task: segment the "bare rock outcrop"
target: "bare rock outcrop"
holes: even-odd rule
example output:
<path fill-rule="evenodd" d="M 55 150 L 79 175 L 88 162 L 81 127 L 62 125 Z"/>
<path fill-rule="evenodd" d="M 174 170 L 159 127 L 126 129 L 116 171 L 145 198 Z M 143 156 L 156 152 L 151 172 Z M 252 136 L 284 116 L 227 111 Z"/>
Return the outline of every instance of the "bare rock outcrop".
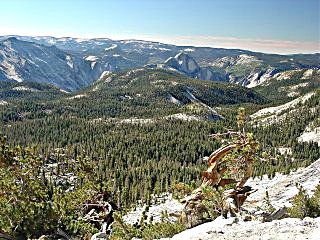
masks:
<path fill-rule="evenodd" d="M 237 218 L 232 218 L 226 219 L 219 217 L 214 221 L 203 224 L 199 226 L 180 233 L 170 239 L 175 240 L 181 239 L 188 240 L 210 240 L 214 239 L 219 240 L 245 240 L 268 239 L 284 240 L 293 239 L 309 239 L 314 240 L 319 239 L 320 233 L 320 218 L 313 219 L 311 218 L 300 219 L 292 218 L 287 218 L 270 222 L 250 221 L 241 221 L 237 222 Z"/>

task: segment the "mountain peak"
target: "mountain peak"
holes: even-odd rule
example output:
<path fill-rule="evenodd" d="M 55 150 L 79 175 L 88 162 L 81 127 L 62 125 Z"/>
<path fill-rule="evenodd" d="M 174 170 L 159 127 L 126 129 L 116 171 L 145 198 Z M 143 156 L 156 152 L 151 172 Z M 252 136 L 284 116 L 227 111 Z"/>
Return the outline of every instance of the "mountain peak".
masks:
<path fill-rule="evenodd" d="M 71 91 L 76 90 L 89 85 L 99 77 L 105 68 L 99 64 L 92 65 L 91 62 L 65 52 L 54 46 L 48 46 L 15 38 L 17 37 L 10 37 L 2 41 L 1 41 L 0 50 L 0 80 L 5 80 L 22 82 L 23 81 L 46 83 L 52 84 L 55 86 L 64 90 Z"/>
<path fill-rule="evenodd" d="M 188 74 L 193 74 L 197 72 L 199 72 L 199 66 L 195 60 L 189 55 L 185 53 L 181 52 L 179 53 L 173 57 L 168 58 L 164 63 L 165 64 L 168 66 L 178 70 L 179 71 Z"/>
<path fill-rule="evenodd" d="M 19 41 L 17 38 L 12 36 L 13 37 L 9 37 L 5 40 L 8 41 L 12 41 L 10 42 L 16 41 L 14 42 Z"/>

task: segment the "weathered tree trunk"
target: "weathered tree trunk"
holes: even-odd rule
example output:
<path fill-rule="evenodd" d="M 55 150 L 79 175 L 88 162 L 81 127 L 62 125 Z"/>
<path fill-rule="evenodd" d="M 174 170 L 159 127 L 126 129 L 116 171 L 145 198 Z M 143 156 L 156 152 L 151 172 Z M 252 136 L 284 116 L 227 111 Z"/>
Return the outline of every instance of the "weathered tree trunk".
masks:
<path fill-rule="evenodd" d="M 181 217 L 181 221 L 189 227 L 191 227 L 195 224 L 201 224 L 203 213 L 207 211 L 205 207 L 202 203 L 204 196 L 203 189 L 209 186 L 215 187 L 224 186 L 231 183 L 237 183 L 235 189 L 226 190 L 223 194 L 224 203 L 222 211 L 233 214 L 237 213 L 244 202 L 249 195 L 255 191 L 253 189 L 244 186 L 247 180 L 252 176 L 253 170 L 254 151 L 242 155 L 241 158 L 237 158 L 239 164 L 243 164 L 243 175 L 239 181 L 232 179 L 223 179 L 224 174 L 228 169 L 220 160 L 225 156 L 237 148 L 241 149 L 248 145 L 252 144 L 252 141 L 248 139 L 245 133 L 237 132 L 229 132 L 226 134 L 238 135 L 238 140 L 218 149 L 211 154 L 208 159 L 208 169 L 202 173 L 202 182 L 200 186 L 192 192 L 190 196 L 185 197 L 181 202 L 185 204 Z"/>
<path fill-rule="evenodd" d="M 233 150 L 239 145 L 236 144 L 230 144 L 220 148 L 211 154 L 208 159 L 208 169 L 202 173 L 203 180 L 201 185 L 191 193 L 191 195 L 185 198 L 180 202 L 185 203 L 183 211 L 181 215 L 181 222 L 182 222 L 189 227 L 192 227 L 200 224 L 204 222 L 203 214 L 209 211 L 206 208 L 202 203 L 204 197 L 203 193 L 203 189 L 208 186 L 218 186 L 222 179 L 221 178 L 222 174 L 224 173 L 226 169 L 219 167 L 220 160 L 227 154 Z"/>

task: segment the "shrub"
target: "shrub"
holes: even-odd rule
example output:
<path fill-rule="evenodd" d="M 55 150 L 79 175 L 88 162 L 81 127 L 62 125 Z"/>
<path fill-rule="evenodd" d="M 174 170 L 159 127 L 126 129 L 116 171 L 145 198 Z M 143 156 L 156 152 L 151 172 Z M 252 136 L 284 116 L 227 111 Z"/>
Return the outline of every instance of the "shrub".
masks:
<path fill-rule="evenodd" d="M 71 236 L 79 236 L 98 231 L 93 225 L 81 219 L 82 212 L 81 208 L 85 202 L 90 201 L 91 198 L 98 193 L 97 187 L 97 183 L 93 182 L 94 175 L 88 173 L 92 167 L 86 160 L 80 159 L 74 163 L 74 173 L 78 179 L 73 190 L 67 191 L 63 186 L 59 186 L 45 174 L 53 175 L 49 172 L 45 172 L 43 165 L 46 162 L 35 154 L 35 148 L 31 148 L 11 147 L 6 144 L 6 138 L 0 135 L 0 229 L 11 235 L 20 239 L 33 238 L 37 238 L 43 235 L 51 235 L 56 233 L 57 229 L 61 229 Z"/>
<path fill-rule="evenodd" d="M 318 185 L 315 190 L 315 191 L 314 195 L 310 198 L 302 187 L 299 188 L 299 191 L 297 195 L 293 198 L 292 203 L 292 207 L 289 208 L 288 211 L 289 216 L 295 218 L 300 218 L 302 219 L 306 217 L 311 217 L 315 218 L 316 217 L 320 217 L 320 185 Z"/>

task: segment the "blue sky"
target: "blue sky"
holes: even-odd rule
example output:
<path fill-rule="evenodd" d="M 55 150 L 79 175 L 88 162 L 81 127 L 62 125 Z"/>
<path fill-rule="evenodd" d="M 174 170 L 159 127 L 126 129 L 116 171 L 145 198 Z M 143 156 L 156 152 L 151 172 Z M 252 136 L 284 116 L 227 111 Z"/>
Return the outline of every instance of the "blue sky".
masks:
<path fill-rule="evenodd" d="M 39 35 L 70 36 L 86 38 L 99 37 L 107 37 L 117 39 L 135 38 L 159 41 L 183 45 L 191 45 L 236 48 L 242 48 L 259 51 L 284 53 L 307 52 L 319 52 L 320 30 L 319 24 L 320 20 L 320 0 L 108 0 L 0 0 L 0 35 Z"/>

